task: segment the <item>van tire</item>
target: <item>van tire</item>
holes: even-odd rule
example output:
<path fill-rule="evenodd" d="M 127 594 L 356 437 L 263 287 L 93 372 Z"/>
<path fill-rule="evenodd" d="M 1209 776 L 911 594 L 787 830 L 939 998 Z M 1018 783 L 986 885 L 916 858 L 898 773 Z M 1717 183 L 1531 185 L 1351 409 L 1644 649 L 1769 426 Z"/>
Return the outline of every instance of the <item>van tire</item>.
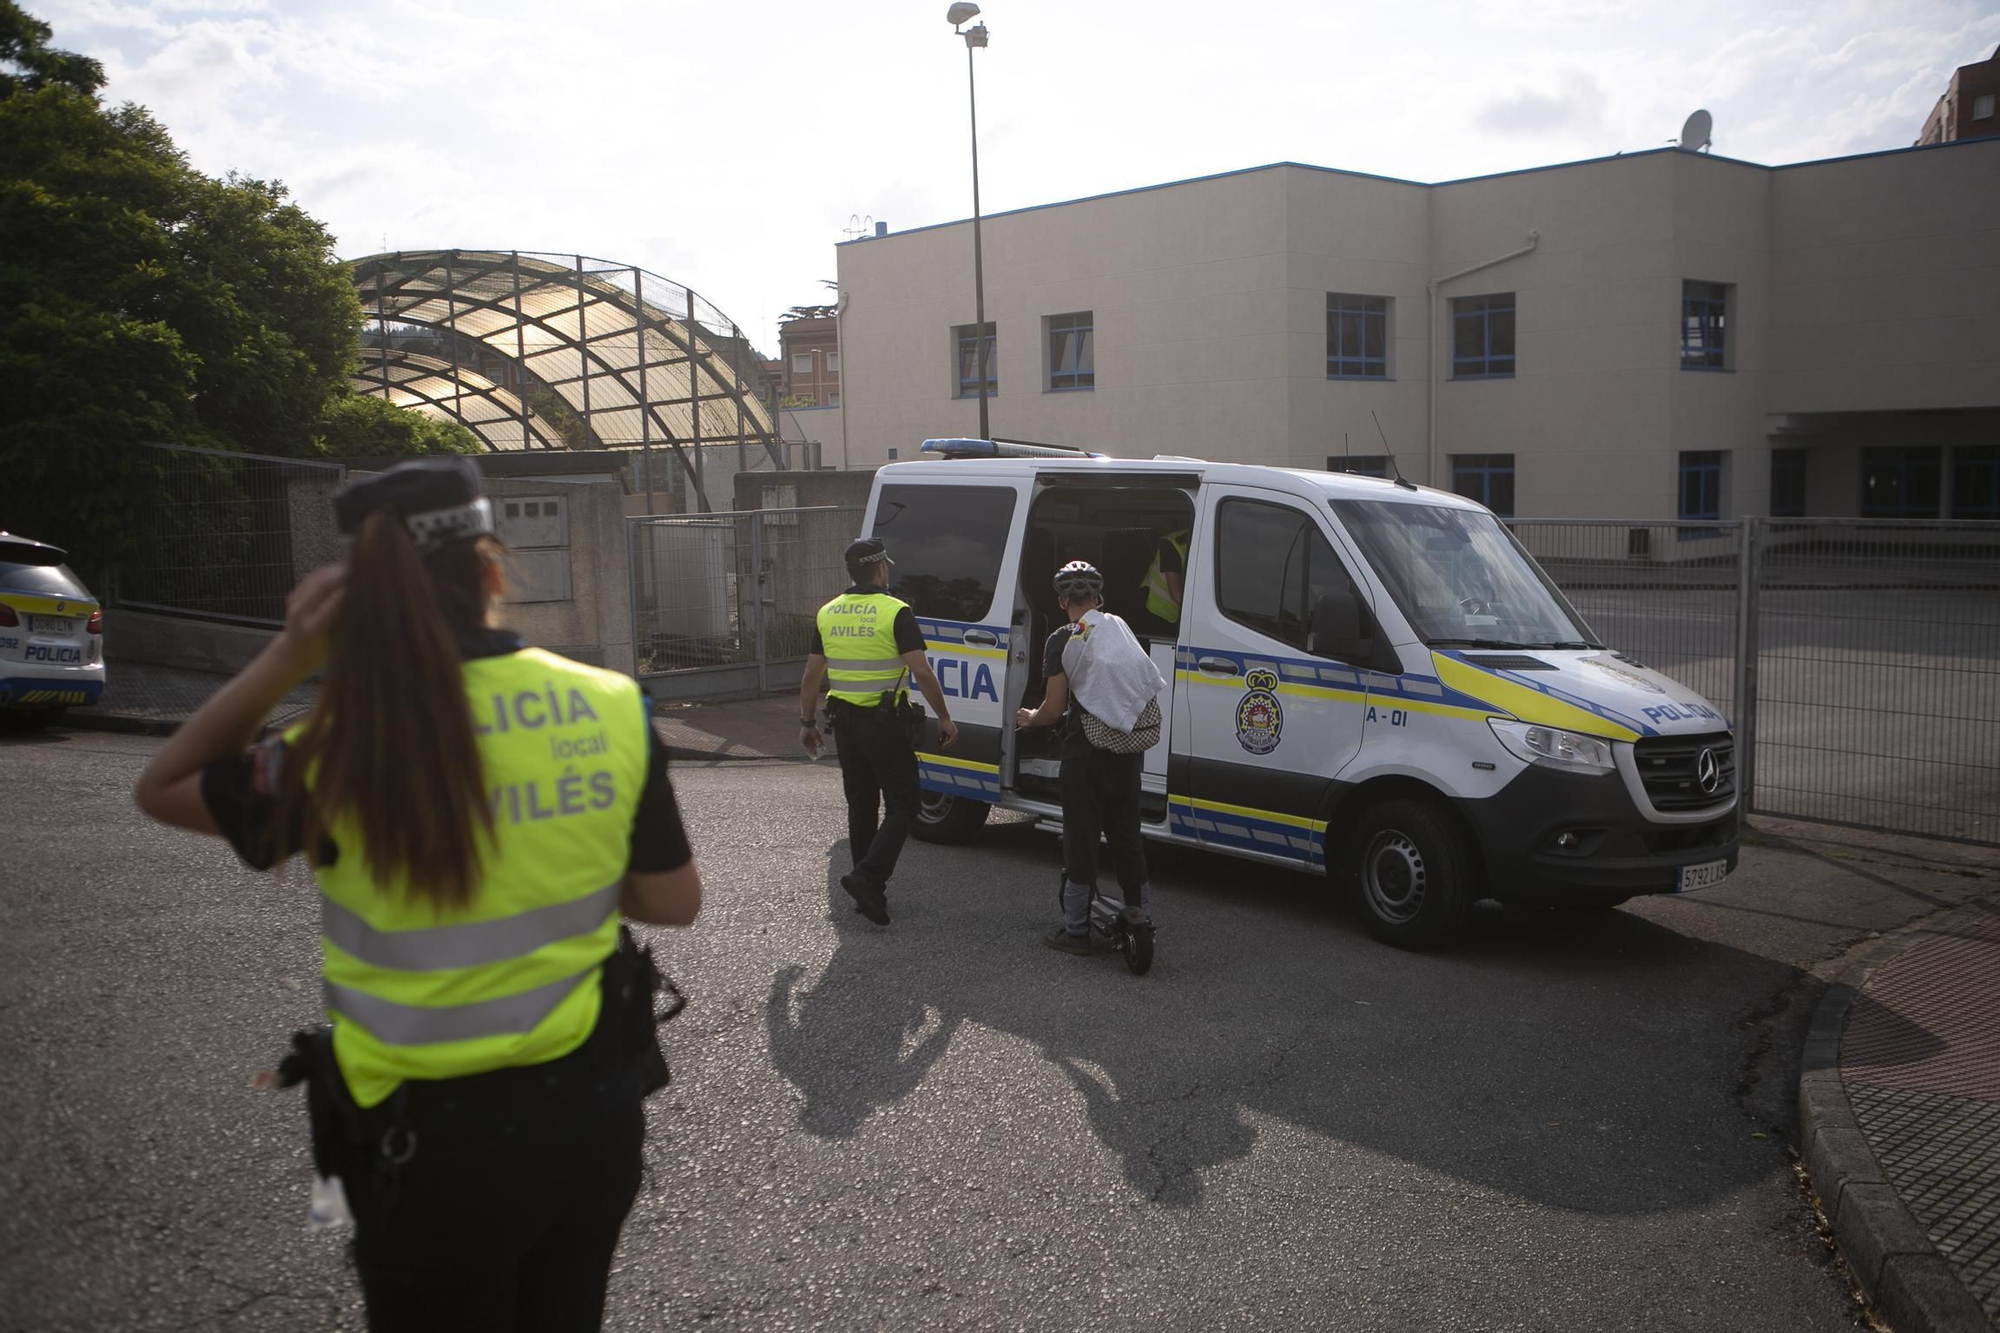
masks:
<path fill-rule="evenodd" d="M 1469 840 L 1454 818 L 1431 802 L 1418 799 L 1390 799 L 1368 808 L 1358 819 L 1347 842 L 1346 876 L 1357 888 L 1366 929 L 1379 940 L 1400 948 L 1425 949 L 1444 943 L 1462 927 L 1479 895 L 1476 863 Z"/>
<path fill-rule="evenodd" d="M 945 845 L 964 843 L 974 837 L 986 821 L 991 808 L 988 803 L 927 791 L 921 792 L 918 816 L 911 835 L 923 842 Z"/>

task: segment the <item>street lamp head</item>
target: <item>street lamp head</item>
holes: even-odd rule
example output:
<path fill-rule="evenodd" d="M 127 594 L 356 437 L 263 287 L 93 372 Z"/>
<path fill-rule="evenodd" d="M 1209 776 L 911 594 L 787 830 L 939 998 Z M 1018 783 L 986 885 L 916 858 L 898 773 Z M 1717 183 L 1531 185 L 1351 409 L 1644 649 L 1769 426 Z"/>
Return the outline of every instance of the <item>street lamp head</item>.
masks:
<path fill-rule="evenodd" d="M 964 24 L 981 13 L 979 6 L 966 0 L 959 0 L 951 5 L 947 14 L 947 21 L 956 28 Z"/>
<path fill-rule="evenodd" d="M 963 35 L 969 48 L 985 48 L 988 44 L 988 31 L 985 25 L 982 23 L 965 30 Z"/>

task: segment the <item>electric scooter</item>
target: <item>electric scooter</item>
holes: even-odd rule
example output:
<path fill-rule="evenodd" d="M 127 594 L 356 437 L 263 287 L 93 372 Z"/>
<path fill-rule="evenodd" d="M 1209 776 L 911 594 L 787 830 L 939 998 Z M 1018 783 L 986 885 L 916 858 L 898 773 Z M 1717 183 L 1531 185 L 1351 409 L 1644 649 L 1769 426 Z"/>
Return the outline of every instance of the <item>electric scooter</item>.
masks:
<path fill-rule="evenodd" d="M 1144 975 L 1152 965 L 1154 953 L 1155 925 L 1136 910 L 1128 910 L 1121 898 L 1106 894 L 1093 887 L 1088 914 L 1090 934 L 1121 955 L 1129 971 L 1135 975 Z M 1062 894 L 1065 876 L 1058 876 L 1058 912 L 1063 909 Z"/>

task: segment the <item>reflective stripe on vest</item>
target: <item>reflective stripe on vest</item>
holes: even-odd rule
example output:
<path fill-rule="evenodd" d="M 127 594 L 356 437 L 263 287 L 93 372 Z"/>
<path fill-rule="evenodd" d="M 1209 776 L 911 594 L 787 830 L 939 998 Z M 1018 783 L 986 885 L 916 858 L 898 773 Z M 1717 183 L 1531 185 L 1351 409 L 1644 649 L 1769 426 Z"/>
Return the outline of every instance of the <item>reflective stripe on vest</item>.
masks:
<path fill-rule="evenodd" d="M 847 593 L 830 601 L 818 611 L 816 622 L 826 659 L 830 698 L 865 707 L 878 705 L 884 692 L 903 693 L 906 689 L 907 668 L 895 643 L 894 622 L 907 604 L 889 595 Z"/>
<path fill-rule="evenodd" d="M 462 670 L 493 821 L 492 839 L 481 838 L 481 876 L 468 906 L 442 909 L 409 893 L 399 875 L 378 889 L 368 872 L 357 825 L 349 812 L 330 812 L 328 832 L 340 854 L 333 865 L 314 869 L 322 894 L 323 989 L 339 1064 L 357 1104 L 375 1106 L 407 1078 L 443 1079 L 554 1060 L 580 1047 L 599 1020 L 601 966 L 614 948 L 632 824 L 649 762 L 650 725 L 638 687 L 630 678 L 533 649 L 465 662 Z"/>
<path fill-rule="evenodd" d="M 1157 549 L 1142 585 L 1146 595 L 1146 608 L 1150 614 L 1169 624 L 1177 624 L 1180 616 L 1180 603 L 1174 600 L 1161 567 L 1160 555 Z M 1191 532 L 1186 530 L 1167 535 L 1163 540 L 1180 556 L 1184 580 Z"/>

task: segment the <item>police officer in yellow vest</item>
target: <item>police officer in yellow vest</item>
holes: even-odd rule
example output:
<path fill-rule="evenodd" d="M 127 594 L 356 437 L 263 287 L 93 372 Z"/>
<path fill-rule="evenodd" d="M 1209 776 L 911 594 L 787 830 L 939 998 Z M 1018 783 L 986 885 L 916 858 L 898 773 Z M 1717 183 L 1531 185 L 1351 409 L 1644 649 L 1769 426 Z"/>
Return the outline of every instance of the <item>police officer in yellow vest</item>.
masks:
<path fill-rule="evenodd" d="M 912 738 L 917 716 L 908 699 L 908 685 L 913 678 L 936 716 L 940 746 L 951 746 L 957 733 L 936 678 L 925 657 L 925 645 L 911 607 L 886 593 L 891 562 L 881 539 L 866 536 L 849 545 L 844 555 L 852 586 L 820 609 L 800 691 L 801 745 L 817 759 L 822 744 L 815 716 L 822 679 L 827 684 L 829 717 L 833 727 L 847 805 L 852 871 L 839 879 L 860 913 L 878 924 L 887 925 L 886 888 L 906 838 L 917 817 L 920 798 L 918 767 Z"/>
<path fill-rule="evenodd" d="M 371 1329 L 598 1329 L 610 1260 L 639 1184 L 644 1123 L 634 1046 L 649 1020 L 627 1021 L 636 984 L 619 917 L 675 926 L 694 921 L 702 889 L 644 698 L 633 679 L 530 648 L 496 626 L 501 554 L 473 464 L 456 458 L 405 464 L 343 489 L 334 502 L 347 560 L 309 576 L 289 598 L 284 632 L 176 733 L 144 770 L 135 794 L 142 811 L 167 824 L 227 838 L 247 864 L 262 870 L 304 850 L 319 886 L 324 1007 L 331 1028 L 296 1038 L 314 1132 L 317 1207 L 349 1210 Z M 324 663 L 323 684 L 304 724 L 246 750 L 270 709 Z"/>
<path fill-rule="evenodd" d="M 1183 529 L 1163 536 L 1141 586 L 1145 594 L 1145 610 L 1158 627 L 1172 632 L 1177 629 L 1181 613 L 1190 530 Z"/>

